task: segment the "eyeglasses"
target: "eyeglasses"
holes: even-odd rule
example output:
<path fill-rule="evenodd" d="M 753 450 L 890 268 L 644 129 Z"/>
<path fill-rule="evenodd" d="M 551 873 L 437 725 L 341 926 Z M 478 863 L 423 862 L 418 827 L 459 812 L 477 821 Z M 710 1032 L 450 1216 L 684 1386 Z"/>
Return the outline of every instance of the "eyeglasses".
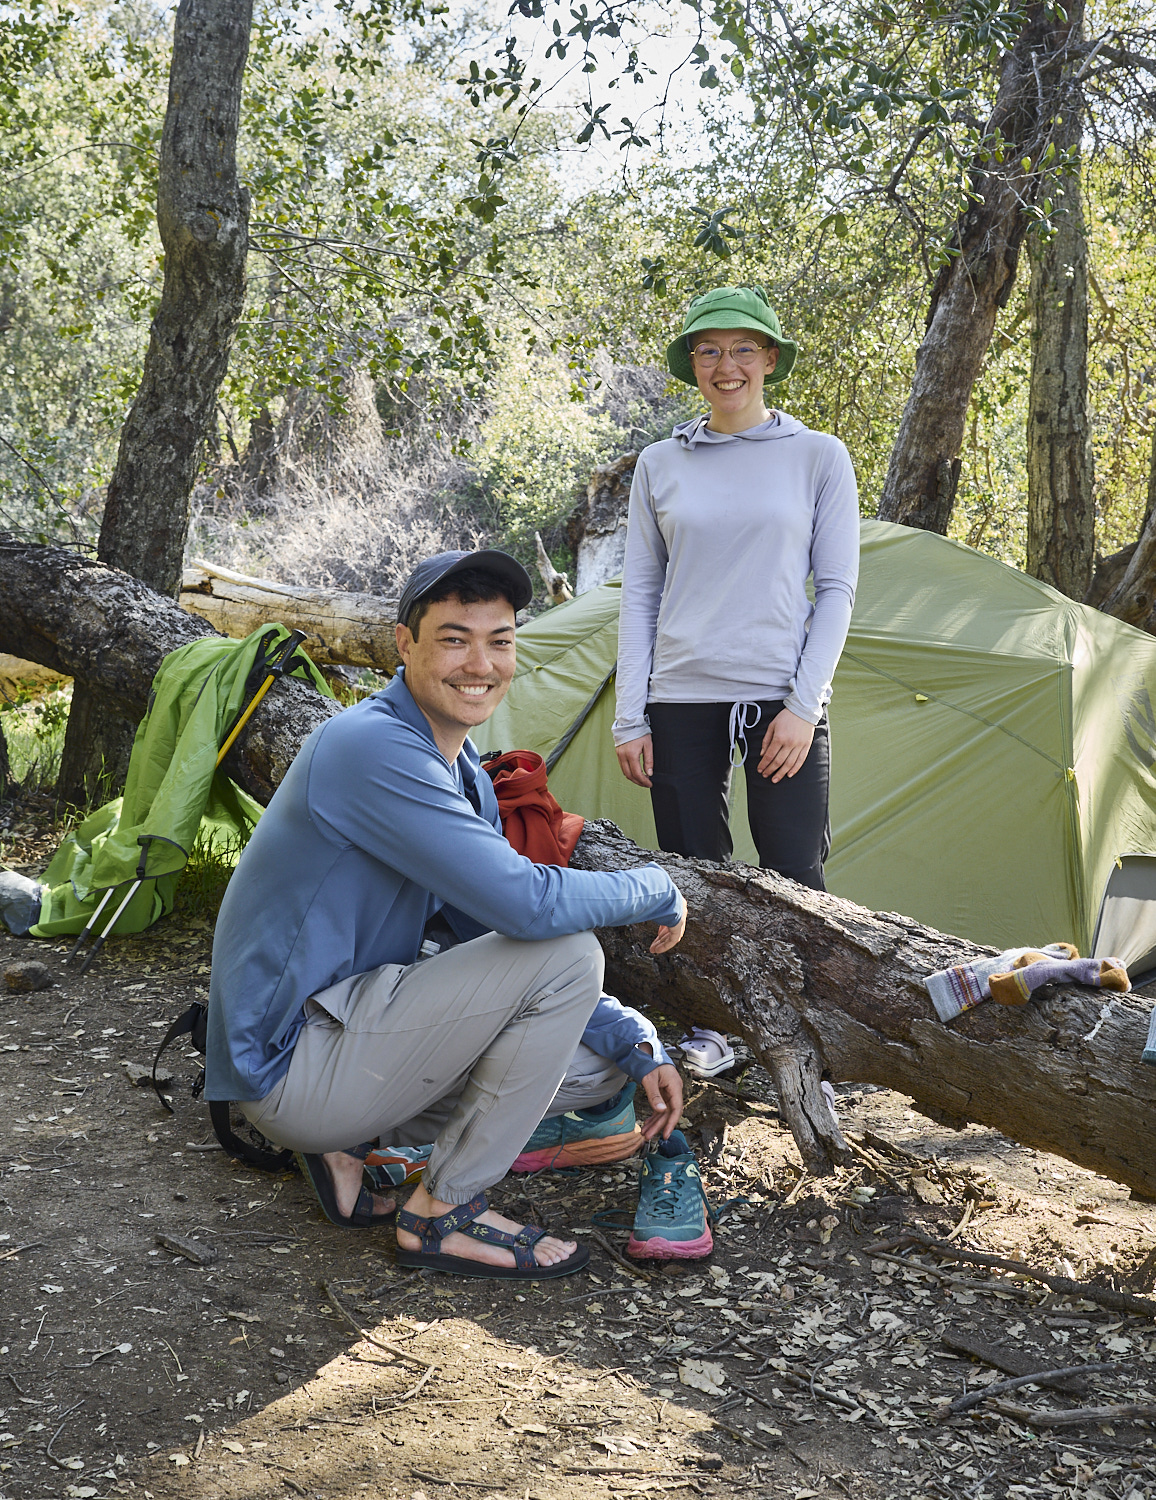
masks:
<path fill-rule="evenodd" d="M 718 363 L 724 353 L 729 353 L 734 361 L 741 364 L 750 364 L 756 362 L 760 355 L 765 353 L 771 346 L 758 344 L 751 340 L 742 340 L 724 350 L 713 344 L 705 343 L 697 345 L 691 351 L 691 359 L 707 368 L 712 367 Z"/>

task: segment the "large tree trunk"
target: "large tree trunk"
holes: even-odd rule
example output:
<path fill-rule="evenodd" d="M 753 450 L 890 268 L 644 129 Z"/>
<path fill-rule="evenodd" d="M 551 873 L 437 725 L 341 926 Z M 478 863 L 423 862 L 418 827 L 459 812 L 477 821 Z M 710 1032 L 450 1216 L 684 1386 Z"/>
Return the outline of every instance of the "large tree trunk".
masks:
<path fill-rule="evenodd" d="M 1032 4 L 1014 48 L 1004 58 L 996 101 L 985 130 L 985 147 L 969 171 L 973 203 L 956 227 L 951 257 L 940 272 L 932 291 L 926 332 L 917 355 L 915 377 L 892 453 L 878 513 L 879 518 L 946 534 L 955 499 L 968 403 L 981 371 L 999 311 L 1006 304 L 1014 282 L 1021 243 L 1030 219 L 1023 210 L 1035 202 L 1039 185 L 1035 170 L 1054 114 L 1058 59 L 1072 26 L 1043 4 Z"/>
<path fill-rule="evenodd" d="M 1046 185 L 1057 215 L 1055 235 L 1045 243 L 1033 236 L 1029 242 L 1031 273 L 1029 296 L 1032 324 L 1032 356 L 1027 433 L 1028 502 L 1026 572 L 1080 601 L 1091 584 L 1095 541 L 1094 474 L 1087 386 L 1087 248 L 1081 184 L 1079 151 L 1084 114 L 1078 86 L 1071 82 L 1058 104 L 1061 120 L 1053 136 L 1058 153 L 1070 154 L 1068 169 L 1060 172 Z M 1070 24 L 1082 32 L 1083 4 L 1070 7 Z"/>
<path fill-rule="evenodd" d="M 237 180 L 236 149 L 242 85 L 252 17 L 252 0 L 181 0 L 176 13 L 168 102 L 160 151 L 157 218 L 165 255 L 164 285 L 145 358 L 139 391 L 122 430 L 118 458 L 108 492 L 98 546 L 100 559 L 175 597 L 179 587 L 192 488 L 243 305 L 248 237 L 249 193 Z M 131 725 L 79 683 L 74 694 L 58 786 L 60 797 L 82 805 L 123 782 L 131 742 Z"/>
<path fill-rule="evenodd" d="M 818 1087 L 823 1073 L 897 1088 L 935 1116 L 983 1123 L 1027 1144 L 1046 1148 L 1156 1198 L 1156 1136 L 1148 1126 L 1156 1105 L 1156 1070 L 1140 1062 L 1150 1004 L 1132 997 L 1113 997 L 1109 1016 L 1097 1030 L 1103 994 L 1083 989 L 1052 989 L 1016 1011 L 987 1003 L 945 1027 L 936 1019 L 922 981 L 928 973 L 989 951 L 893 914 L 874 912 L 751 867 L 717 865 L 639 850 L 608 823 L 590 823 L 573 860 L 583 868 L 628 868 L 654 860 L 668 869 L 688 899 L 687 935 L 676 951 L 657 959 L 648 953 L 652 925 L 602 931 L 612 988 L 626 1000 L 744 1035 L 774 1076 L 782 1107 L 808 1169 L 820 1174 L 847 1149 Z M 132 579 L 57 549 L 1 542 L 0 587 L 8 606 L 0 616 L 0 648 L 97 685 L 131 713 L 143 709 L 152 675 L 165 652 L 210 631 L 208 626 Z M 308 733 L 337 709 L 304 684 L 282 681 L 270 692 L 226 761 L 226 768 L 261 801 L 266 802 Z"/>
<path fill-rule="evenodd" d="M 271 620 L 305 632 L 304 647 L 316 664 L 369 667 L 392 676 L 399 662 L 395 638 L 396 600 L 371 594 L 303 588 L 248 576 L 197 561 L 184 570 L 179 600 L 181 607 L 206 619 L 219 633 L 240 638 Z"/>

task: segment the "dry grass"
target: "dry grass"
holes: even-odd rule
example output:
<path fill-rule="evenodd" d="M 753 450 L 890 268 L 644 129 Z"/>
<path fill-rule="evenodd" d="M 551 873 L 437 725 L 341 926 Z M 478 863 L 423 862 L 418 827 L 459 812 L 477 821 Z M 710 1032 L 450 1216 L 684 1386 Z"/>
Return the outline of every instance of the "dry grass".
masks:
<path fill-rule="evenodd" d="M 251 486 L 231 476 L 221 484 L 197 487 L 188 553 L 235 570 L 299 585 L 395 594 L 420 559 L 443 550 L 487 546 L 494 537 L 462 503 L 468 483 L 467 465 L 453 454 L 449 444 L 418 447 L 400 441 L 370 448 L 354 448 L 329 460 L 305 459 L 281 463 L 276 480 L 267 493 L 256 497 Z"/>

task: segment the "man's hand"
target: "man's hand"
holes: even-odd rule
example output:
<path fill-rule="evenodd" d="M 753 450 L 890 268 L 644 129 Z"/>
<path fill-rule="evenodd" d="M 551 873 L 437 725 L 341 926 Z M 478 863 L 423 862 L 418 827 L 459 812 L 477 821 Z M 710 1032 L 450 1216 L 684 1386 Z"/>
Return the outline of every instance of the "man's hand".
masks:
<path fill-rule="evenodd" d="M 759 774 L 777 783 L 784 777 L 793 777 L 805 761 L 814 737 L 814 726 L 784 707 L 772 720 L 765 735 L 757 768 Z"/>
<path fill-rule="evenodd" d="M 660 925 L 656 937 L 650 946 L 649 951 L 653 954 L 660 954 L 668 951 L 676 946 L 681 940 L 685 931 L 687 916 L 687 904 L 680 892 L 680 898 L 683 902 L 681 919 L 674 927 Z"/>
<path fill-rule="evenodd" d="M 652 785 L 651 778 L 653 770 L 653 751 L 652 736 L 648 734 L 616 747 L 616 753 L 622 772 L 627 779 L 639 786 L 648 788 Z"/>
<path fill-rule="evenodd" d="M 661 1064 L 643 1078 L 642 1085 L 653 1113 L 640 1129 L 644 1139 L 650 1140 L 660 1133 L 664 1140 L 668 1138 L 681 1117 L 683 1104 L 683 1091 L 682 1080 L 676 1068 L 669 1064 Z"/>

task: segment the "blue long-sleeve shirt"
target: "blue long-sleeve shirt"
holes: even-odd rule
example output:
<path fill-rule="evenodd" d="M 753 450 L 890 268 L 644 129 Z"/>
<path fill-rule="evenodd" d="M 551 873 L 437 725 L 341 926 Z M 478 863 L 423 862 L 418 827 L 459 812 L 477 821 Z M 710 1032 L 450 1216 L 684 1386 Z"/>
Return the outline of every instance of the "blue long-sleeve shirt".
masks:
<path fill-rule="evenodd" d="M 516 852 L 502 835 L 496 795 L 469 739 L 452 766 L 445 760 L 400 671 L 386 689 L 329 720 L 309 736 L 257 826 L 227 889 L 216 926 L 209 1000 L 205 1098 L 246 1101 L 263 1098 L 286 1075 L 308 997 L 347 977 L 387 964 L 416 962 L 426 922 L 439 910 L 464 941 L 492 930 L 515 939 L 534 940 L 650 920 L 674 926 L 682 914 L 682 898 L 667 874 L 654 864 L 629 872 L 580 871 L 534 863 Z M 652 1028 L 614 1001 L 603 999 L 582 1041 L 638 1078 L 664 1058 Z M 654 1061 L 635 1049 L 642 1040 L 655 1046 Z"/>

